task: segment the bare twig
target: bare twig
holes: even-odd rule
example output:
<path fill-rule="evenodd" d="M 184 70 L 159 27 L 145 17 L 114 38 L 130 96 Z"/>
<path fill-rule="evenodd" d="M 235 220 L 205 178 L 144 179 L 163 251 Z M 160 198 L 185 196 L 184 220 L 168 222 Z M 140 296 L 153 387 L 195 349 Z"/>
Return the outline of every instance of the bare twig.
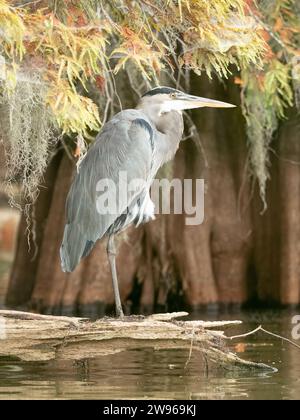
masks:
<path fill-rule="evenodd" d="M 244 338 L 248 336 L 250 336 L 261 330 L 261 326 L 260 326 L 254 330 L 244 334 L 228 337 L 227 338 L 231 340 L 237 339 L 240 338 Z"/>
<path fill-rule="evenodd" d="M 297 344 L 293 341 L 289 339 L 278 334 L 276 334 L 265 329 L 261 326 L 259 326 L 254 330 L 247 333 L 230 337 L 226 337 L 226 339 L 232 340 L 240 338 L 244 338 L 253 335 L 258 332 L 261 331 L 269 335 L 282 340 L 294 346 L 299 349 L 300 349 L 300 345 Z"/>
<path fill-rule="evenodd" d="M 18 4 L 13 6 L 15 8 L 23 8 L 29 6 L 35 5 L 41 2 L 43 0 L 35 0 L 33 1 L 29 1 L 22 4 Z"/>
<path fill-rule="evenodd" d="M 209 168 L 209 164 L 206 152 L 204 146 L 202 142 L 196 126 L 195 125 L 190 115 L 186 112 L 184 112 L 184 115 L 189 126 L 189 130 L 190 132 L 189 136 L 186 137 L 188 138 L 192 137 L 194 141 L 196 145 L 196 146 L 202 154 L 204 161 L 205 168 Z"/>
<path fill-rule="evenodd" d="M 86 318 L 81 318 L 61 316 L 44 315 L 35 313 L 24 312 L 9 310 L 0 310 L 0 316 L 6 318 L 14 319 L 18 320 L 39 321 L 46 321 L 65 322 L 71 324 L 75 326 L 78 326 L 78 324 L 87 320 Z"/>
<path fill-rule="evenodd" d="M 188 365 L 190 362 L 192 354 L 193 349 L 194 337 L 195 331 L 195 327 L 193 327 L 192 332 L 191 342 L 190 346 L 189 355 L 187 361 L 186 361 L 184 369 L 186 369 Z"/>
<path fill-rule="evenodd" d="M 270 148 L 270 152 L 274 154 L 278 159 L 278 160 L 295 165 L 300 166 L 300 161 L 297 161 L 280 156 L 273 148 Z"/>

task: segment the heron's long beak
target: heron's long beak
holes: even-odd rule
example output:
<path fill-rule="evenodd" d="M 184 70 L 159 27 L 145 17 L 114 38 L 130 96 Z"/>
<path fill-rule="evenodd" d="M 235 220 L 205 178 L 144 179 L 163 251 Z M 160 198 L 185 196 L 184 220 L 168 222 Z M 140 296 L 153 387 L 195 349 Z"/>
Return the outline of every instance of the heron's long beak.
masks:
<path fill-rule="evenodd" d="M 189 95 L 186 95 L 181 98 L 178 98 L 177 102 L 180 102 L 179 106 L 180 106 L 182 110 L 190 109 L 203 107 L 224 108 L 233 108 L 237 106 L 232 104 L 231 104 L 224 102 L 223 102 L 216 100 Z"/>

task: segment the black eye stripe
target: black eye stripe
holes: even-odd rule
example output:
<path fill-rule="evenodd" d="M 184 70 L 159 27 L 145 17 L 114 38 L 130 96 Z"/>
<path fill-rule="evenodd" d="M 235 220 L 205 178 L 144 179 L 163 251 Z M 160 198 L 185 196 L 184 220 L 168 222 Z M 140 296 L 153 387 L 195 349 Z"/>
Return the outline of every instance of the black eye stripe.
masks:
<path fill-rule="evenodd" d="M 177 91 L 175 89 L 167 87 L 160 87 L 156 88 L 155 88 L 144 94 L 143 97 L 148 96 L 153 96 L 159 94 L 170 94 L 175 93 L 176 95 Z"/>

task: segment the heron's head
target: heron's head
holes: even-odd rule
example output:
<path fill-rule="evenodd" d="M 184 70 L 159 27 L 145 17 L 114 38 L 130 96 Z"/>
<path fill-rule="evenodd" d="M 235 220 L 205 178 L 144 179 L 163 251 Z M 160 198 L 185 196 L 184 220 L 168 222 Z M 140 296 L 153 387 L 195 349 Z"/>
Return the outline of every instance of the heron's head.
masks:
<path fill-rule="evenodd" d="M 172 111 L 181 111 L 196 108 L 206 107 L 221 108 L 231 108 L 235 107 L 235 105 L 211 99 L 190 95 L 178 90 L 168 87 L 156 87 L 143 95 L 138 106 L 138 108 L 146 109 L 155 107 L 159 115 L 163 115 Z"/>

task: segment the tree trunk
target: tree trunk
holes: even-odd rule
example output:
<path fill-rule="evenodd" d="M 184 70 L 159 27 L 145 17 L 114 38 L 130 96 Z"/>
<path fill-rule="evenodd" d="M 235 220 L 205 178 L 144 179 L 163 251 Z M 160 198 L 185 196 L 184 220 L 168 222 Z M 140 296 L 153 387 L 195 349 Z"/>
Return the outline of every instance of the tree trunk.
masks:
<path fill-rule="evenodd" d="M 5 178 L 5 169 L 6 171 L 5 164 L 5 155 L 3 143 L 1 142 L 2 140 L 1 135 L 0 133 L 0 185 L 2 184 Z M 4 193 L 1 188 L 0 193 L 0 207 L 2 206 L 6 206 L 7 204 L 7 198 L 5 193 Z"/>
<path fill-rule="evenodd" d="M 300 300 L 300 251 L 300 166 L 296 162 L 300 156 L 298 136 L 299 124 L 294 116 L 284 124 L 273 146 L 277 154 L 272 155 L 271 180 L 268 185 L 268 209 L 264 215 L 260 214 L 262 203 L 247 174 L 247 145 L 244 121 L 239 108 L 232 110 L 201 109 L 191 114 L 201 136 L 202 147 L 205 151 L 205 159 L 199 147 L 191 140 L 183 142 L 177 154 L 173 167 L 173 177 L 183 179 L 204 179 L 206 187 L 205 202 L 205 222 L 198 226 L 186 226 L 185 215 L 160 215 L 157 220 L 137 229 L 132 228 L 119 238 L 117 263 L 122 299 L 128 312 L 140 312 L 147 313 L 157 310 L 199 309 L 203 306 L 213 308 L 220 304 L 228 308 L 235 308 L 252 301 L 282 304 L 298 304 Z M 73 274 L 65 274 L 60 271 L 59 251 L 64 223 L 64 208 L 66 197 L 74 172 L 74 167 L 65 155 L 52 161 L 46 178 L 47 190 L 43 190 L 36 205 L 39 250 L 35 260 L 31 261 L 32 254 L 28 254 L 23 221 L 20 228 L 17 252 L 7 297 L 7 305 L 14 308 L 25 306 L 43 313 L 88 315 L 99 316 L 112 312 L 113 298 L 110 274 L 105 249 L 105 241 L 99 242 L 89 257 L 83 260 Z M 233 103 L 239 103 L 239 90 L 232 82 L 226 86 L 193 77 L 191 92 Z"/>
<path fill-rule="evenodd" d="M 8 306 L 13 307 L 26 308 L 31 298 L 35 283 L 39 261 L 42 256 L 41 244 L 43 243 L 49 213 L 49 209 L 53 193 L 54 184 L 57 178 L 57 172 L 62 157 L 62 153 L 58 153 L 52 160 L 45 176 L 45 188 L 42 188 L 34 210 L 34 217 L 36 226 L 35 233 L 36 233 L 35 244 L 31 244 L 30 250 L 28 244 L 27 224 L 25 215 L 22 216 L 19 227 L 16 253 L 11 274 L 6 300 Z M 52 245 L 49 242 L 49 247 Z"/>

